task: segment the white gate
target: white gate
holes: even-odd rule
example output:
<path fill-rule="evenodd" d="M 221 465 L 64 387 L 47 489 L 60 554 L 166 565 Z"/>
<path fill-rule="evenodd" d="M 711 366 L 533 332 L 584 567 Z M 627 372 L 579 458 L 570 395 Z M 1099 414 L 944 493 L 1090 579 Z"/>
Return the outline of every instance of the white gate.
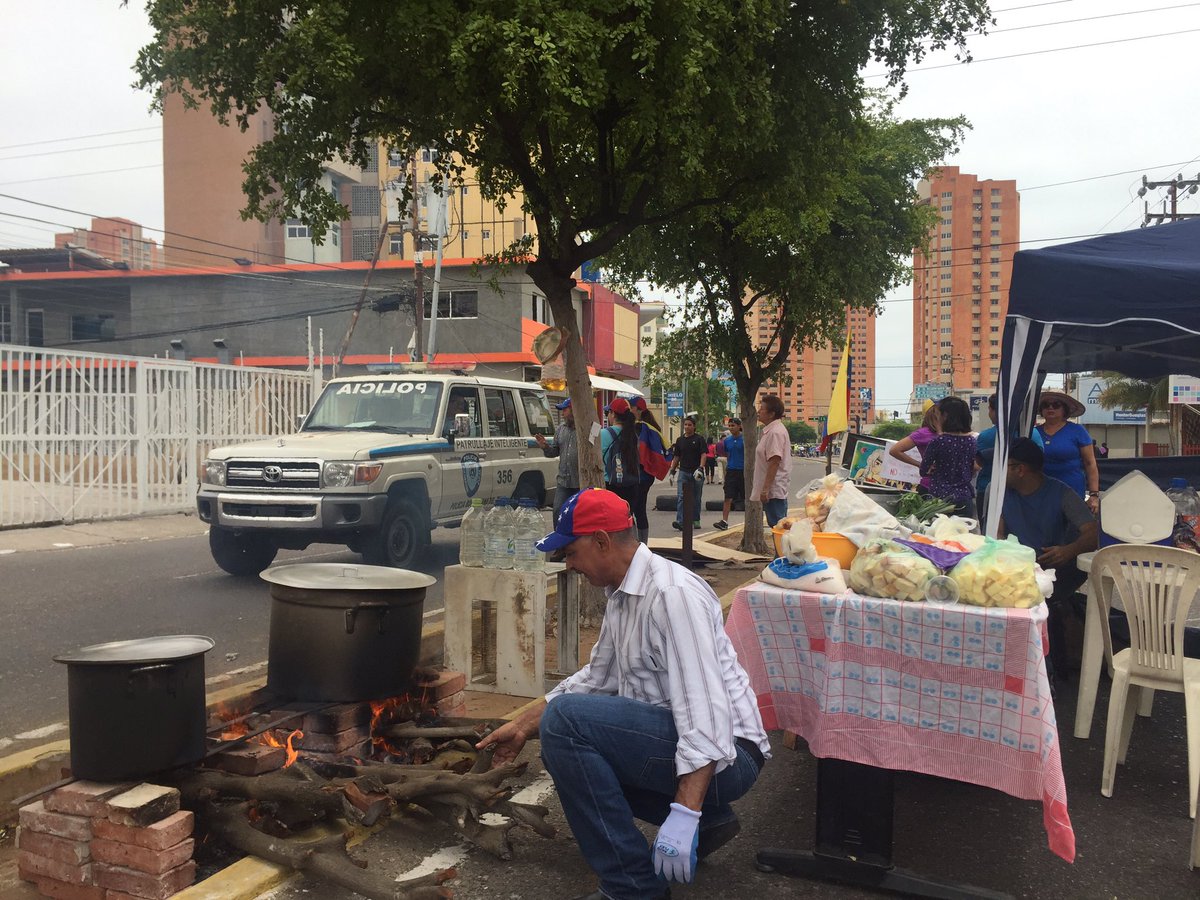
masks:
<path fill-rule="evenodd" d="M 293 432 L 296 418 L 308 411 L 318 385 L 309 373 L 0 345 L 0 528 L 187 510 L 193 506 L 199 465 L 211 447 Z"/>

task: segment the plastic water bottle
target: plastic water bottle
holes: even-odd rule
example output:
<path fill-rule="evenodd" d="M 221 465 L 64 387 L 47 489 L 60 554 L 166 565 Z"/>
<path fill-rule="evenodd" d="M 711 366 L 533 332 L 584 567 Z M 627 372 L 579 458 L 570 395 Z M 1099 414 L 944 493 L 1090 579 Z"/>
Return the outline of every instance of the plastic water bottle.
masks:
<path fill-rule="evenodd" d="M 1174 533 L 1174 542 L 1176 546 L 1185 549 L 1196 550 L 1200 549 L 1200 497 L 1184 477 L 1176 477 L 1171 480 L 1169 489 L 1165 492 L 1175 505 L 1176 511 L 1176 525 Z"/>
<path fill-rule="evenodd" d="M 482 498 L 473 498 L 471 507 L 463 517 L 460 528 L 460 565 L 474 567 L 484 566 L 484 518 L 485 514 Z"/>
<path fill-rule="evenodd" d="M 514 531 L 514 547 L 513 568 L 520 571 L 533 572 L 544 571 L 545 561 L 544 554 L 536 549 L 536 543 L 546 534 L 543 518 L 532 499 L 522 498 L 519 502 Z"/>
<path fill-rule="evenodd" d="M 492 509 L 486 515 L 484 520 L 485 542 L 483 563 L 485 567 L 499 569 L 511 569 L 513 565 L 513 520 L 508 498 L 499 498 Z"/>

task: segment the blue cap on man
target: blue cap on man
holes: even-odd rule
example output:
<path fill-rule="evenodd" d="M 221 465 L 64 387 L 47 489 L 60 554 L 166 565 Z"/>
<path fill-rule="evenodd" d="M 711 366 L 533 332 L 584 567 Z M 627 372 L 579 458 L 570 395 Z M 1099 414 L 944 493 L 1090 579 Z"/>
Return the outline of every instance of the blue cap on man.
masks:
<path fill-rule="evenodd" d="M 562 549 L 580 537 L 600 531 L 615 533 L 634 527 L 634 520 L 631 514 L 628 502 L 616 494 L 601 488 L 583 489 L 568 499 L 561 509 L 555 530 L 535 544 L 540 552 L 552 552 Z"/>

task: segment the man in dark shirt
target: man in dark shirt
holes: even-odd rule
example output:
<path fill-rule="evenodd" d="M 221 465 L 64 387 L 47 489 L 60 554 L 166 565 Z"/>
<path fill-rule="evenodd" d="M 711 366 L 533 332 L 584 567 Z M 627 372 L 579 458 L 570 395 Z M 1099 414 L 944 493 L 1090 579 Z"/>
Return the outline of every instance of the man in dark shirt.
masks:
<path fill-rule="evenodd" d="M 1052 677 L 1061 681 L 1067 678 L 1067 660 L 1065 644 L 1065 616 L 1071 599 L 1087 577 L 1075 564 L 1079 554 L 1096 550 L 1099 531 L 1094 517 L 1078 494 L 1063 482 L 1044 474 L 1044 452 L 1030 438 L 1018 438 L 1009 450 L 1006 489 L 1000 526 L 1000 536 L 1014 535 L 1020 543 L 1033 549 L 1042 568 L 1055 570 L 1054 592 L 1048 601 L 1050 618 L 1048 624 Z"/>
<path fill-rule="evenodd" d="M 704 481 L 703 461 L 707 450 L 707 444 L 704 438 L 696 433 L 696 424 L 694 418 L 688 416 L 683 423 L 683 434 L 678 438 L 673 446 L 673 457 L 671 465 L 671 473 L 679 472 L 677 487 L 677 511 L 673 527 L 677 530 L 682 530 L 684 526 L 684 495 L 685 487 L 694 493 L 693 523 L 694 527 L 699 527 L 703 485 Z M 699 469 L 699 479 L 695 476 Z"/>

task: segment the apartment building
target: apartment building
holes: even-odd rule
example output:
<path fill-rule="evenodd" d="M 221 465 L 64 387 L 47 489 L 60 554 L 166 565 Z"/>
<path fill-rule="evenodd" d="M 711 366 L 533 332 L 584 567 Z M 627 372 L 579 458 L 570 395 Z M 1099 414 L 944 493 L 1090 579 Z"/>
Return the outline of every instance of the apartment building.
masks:
<path fill-rule="evenodd" d="M 787 420 L 811 423 L 819 432 L 820 419 L 828 414 L 830 401 L 840 367 L 843 345 L 806 348 L 791 353 L 783 369 L 789 378 L 781 378 L 765 384 L 759 395 L 775 394 L 783 400 Z M 875 375 L 875 317 L 867 311 L 847 307 L 847 320 L 850 331 L 850 350 L 851 368 L 849 388 L 850 402 L 849 418 L 852 423 L 857 419 L 863 425 L 874 419 Z M 756 305 L 751 311 L 746 322 L 752 339 L 760 347 L 769 346 L 778 321 L 773 310 Z"/>
<path fill-rule="evenodd" d="M 160 267 L 161 263 L 157 241 L 144 236 L 142 226 L 130 220 L 116 217 L 97 217 L 92 219 L 89 228 L 79 228 L 55 235 L 55 248 L 84 249 L 114 263 L 121 264 L 130 269 L 148 269 Z"/>
<path fill-rule="evenodd" d="M 1013 258 L 1020 238 L 1020 198 L 1014 180 L 992 180 L 961 172 L 957 166 L 946 166 L 918 184 L 920 202 L 938 211 L 938 220 L 929 234 L 928 248 L 914 250 L 913 327 L 913 384 L 944 382 L 957 389 L 991 390 L 997 380 Z"/>

